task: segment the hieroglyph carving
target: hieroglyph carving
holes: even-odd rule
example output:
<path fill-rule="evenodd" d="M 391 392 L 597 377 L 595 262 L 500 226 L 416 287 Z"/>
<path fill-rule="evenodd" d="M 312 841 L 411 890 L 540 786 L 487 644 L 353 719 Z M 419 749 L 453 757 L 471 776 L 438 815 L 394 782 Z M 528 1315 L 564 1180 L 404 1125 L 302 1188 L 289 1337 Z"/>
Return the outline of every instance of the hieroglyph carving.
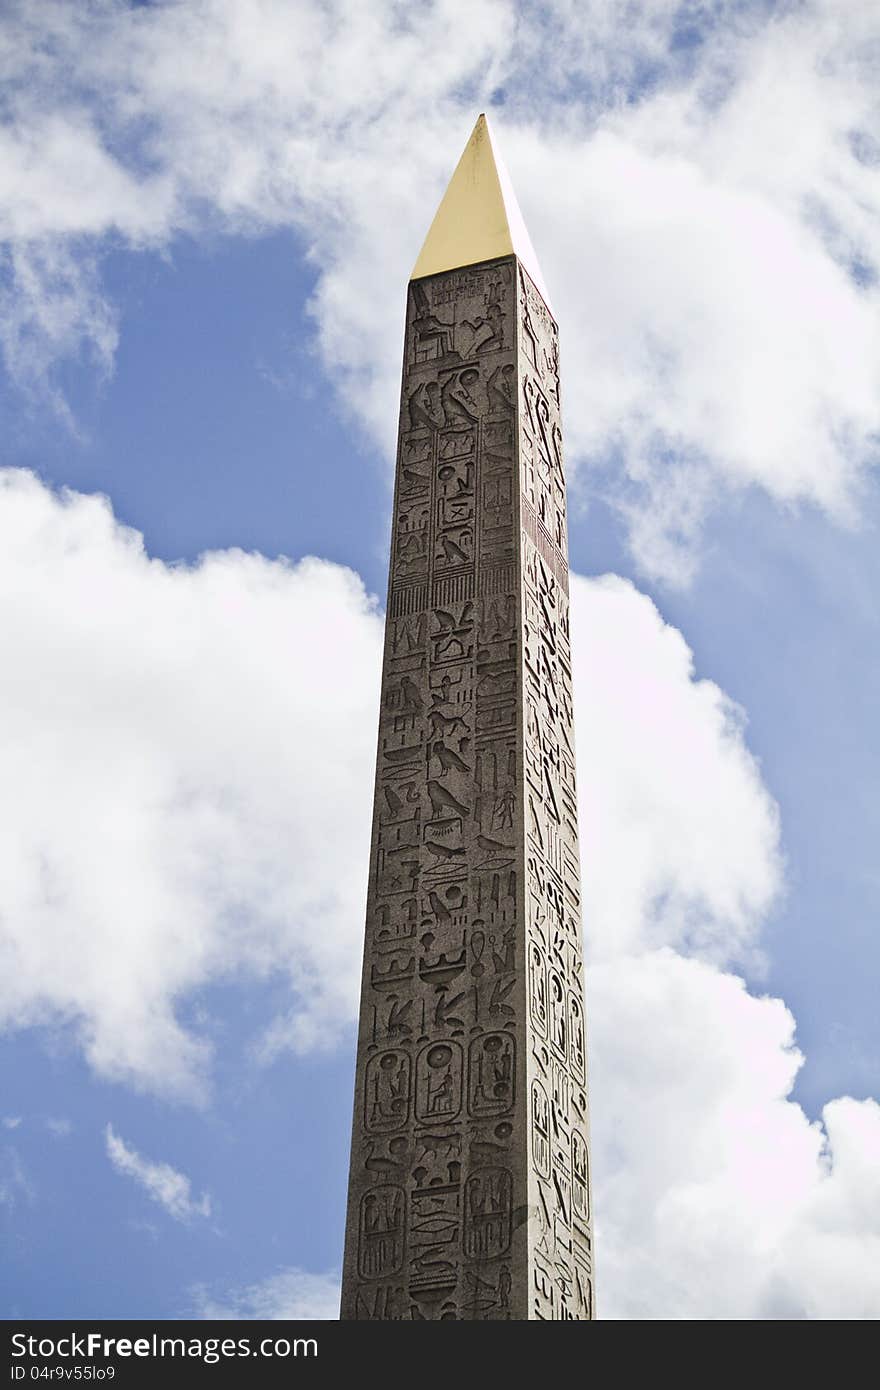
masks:
<path fill-rule="evenodd" d="M 529 279 L 513 257 L 412 282 L 409 291 L 365 943 L 342 1307 L 343 1318 L 385 1320 L 589 1319 L 593 1309 L 583 985 L 569 641 L 564 478 L 562 467 L 556 327 Z"/>

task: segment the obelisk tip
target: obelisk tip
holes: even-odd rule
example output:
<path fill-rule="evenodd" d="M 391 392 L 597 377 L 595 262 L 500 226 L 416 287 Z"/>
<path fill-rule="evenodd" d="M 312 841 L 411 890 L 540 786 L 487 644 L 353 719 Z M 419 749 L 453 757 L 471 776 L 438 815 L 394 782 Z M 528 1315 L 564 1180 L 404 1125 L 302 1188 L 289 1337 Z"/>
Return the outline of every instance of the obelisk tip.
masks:
<path fill-rule="evenodd" d="M 518 257 L 549 307 L 549 301 L 538 261 L 518 205 L 509 175 L 495 145 L 487 114 L 481 112 L 433 220 L 410 278 L 416 279 L 514 254 Z"/>

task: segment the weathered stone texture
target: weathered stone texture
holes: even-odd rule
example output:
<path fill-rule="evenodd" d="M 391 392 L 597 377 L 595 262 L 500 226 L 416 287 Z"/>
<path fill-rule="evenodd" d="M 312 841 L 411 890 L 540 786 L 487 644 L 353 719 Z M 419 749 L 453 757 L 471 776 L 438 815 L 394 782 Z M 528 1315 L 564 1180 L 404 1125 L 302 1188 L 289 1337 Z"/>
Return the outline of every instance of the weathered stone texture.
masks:
<path fill-rule="evenodd" d="M 565 491 L 561 450 L 557 329 L 542 300 L 514 256 L 412 282 L 409 289 L 357 1065 L 342 1308 L 343 1319 L 588 1319 L 593 1313 L 584 1003 L 566 550 Z"/>

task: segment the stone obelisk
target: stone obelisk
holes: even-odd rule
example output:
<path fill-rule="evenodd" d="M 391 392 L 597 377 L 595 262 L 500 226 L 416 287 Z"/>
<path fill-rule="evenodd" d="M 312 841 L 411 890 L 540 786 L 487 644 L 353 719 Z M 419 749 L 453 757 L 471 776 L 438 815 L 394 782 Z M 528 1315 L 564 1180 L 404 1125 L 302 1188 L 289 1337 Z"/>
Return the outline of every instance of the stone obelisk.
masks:
<path fill-rule="evenodd" d="M 486 120 L 481 115 L 436 215 L 409 284 L 362 987 L 341 1316 L 345 1319 L 411 1320 L 591 1319 L 594 1310 L 582 938 L 570 653 L 565 483 L 561 447 L 558 332 L 531 244 Z"/>

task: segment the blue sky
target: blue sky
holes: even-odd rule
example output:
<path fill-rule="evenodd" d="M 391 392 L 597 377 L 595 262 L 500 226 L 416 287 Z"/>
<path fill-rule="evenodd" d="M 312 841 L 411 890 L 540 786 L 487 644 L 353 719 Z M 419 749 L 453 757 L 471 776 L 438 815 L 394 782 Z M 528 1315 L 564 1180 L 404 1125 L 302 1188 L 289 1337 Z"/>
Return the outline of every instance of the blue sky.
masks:
<path fill-rule="evenodd" d="M 3 332 L 0 626 L 4 645 L 0 883 L 0 1306 L 5 1317 L 332 1316 L 341 1246 L 377 681 L 404 289 L 422 235 L 479 108 L 492 113 L 561 322 L 578 665 L 576 683 L 592 1038 L 600 1315 L 612 1317 L 874 1317 L 880 1312 L 877 967 L 878 844 L 876 451 L 880 430 L 876 297 L 877 231 L 876 18 L 861 4 L 705 8 L 697 5 L 547 7 L 467 6 L 446 0 L 403 22 L 393 6 L 238 4 L 68 7 L 40 1 L 4 13 L 7 107 L 0 149 Z"/>

